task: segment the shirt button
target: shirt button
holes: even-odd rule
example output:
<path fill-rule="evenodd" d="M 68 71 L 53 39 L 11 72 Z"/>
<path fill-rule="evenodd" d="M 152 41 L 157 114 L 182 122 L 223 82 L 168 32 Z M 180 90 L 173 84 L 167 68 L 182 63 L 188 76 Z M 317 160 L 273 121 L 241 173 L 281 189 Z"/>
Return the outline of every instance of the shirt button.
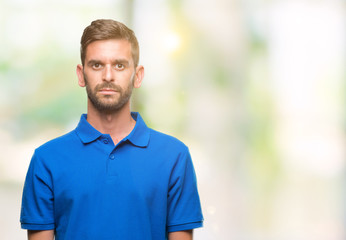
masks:
<path fill-rule="evenodd" d="M 111 161 L 112 160 L 116 159 L 115 158 L 115 157 L 112 153 L 110 156 Z"/>
<path fill-rule="evenodd" d="M 108 144 L 109 143 L 108 139 L 105 139 L 103 140 L 104 144 Z"/>

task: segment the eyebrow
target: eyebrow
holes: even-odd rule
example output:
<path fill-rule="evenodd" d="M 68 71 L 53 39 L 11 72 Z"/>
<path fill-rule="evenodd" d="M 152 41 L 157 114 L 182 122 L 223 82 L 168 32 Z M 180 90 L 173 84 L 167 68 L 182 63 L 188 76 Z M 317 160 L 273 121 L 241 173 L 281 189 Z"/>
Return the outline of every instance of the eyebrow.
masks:
<path fill-rule="evenodd" d="M 120 64 L 118 63 L 128 66 L 130 64 L 128 60 L 124 59 L 115 59 L 117 60 L 113 61 L 113 64 Z"/>
<path fill-rule="evenodd" d="M 86 63 L 88 64 L 86 65 L 91 66 L 95 64 L 99 64 L 102 62 L 98 60 L 91 60 Z"/>

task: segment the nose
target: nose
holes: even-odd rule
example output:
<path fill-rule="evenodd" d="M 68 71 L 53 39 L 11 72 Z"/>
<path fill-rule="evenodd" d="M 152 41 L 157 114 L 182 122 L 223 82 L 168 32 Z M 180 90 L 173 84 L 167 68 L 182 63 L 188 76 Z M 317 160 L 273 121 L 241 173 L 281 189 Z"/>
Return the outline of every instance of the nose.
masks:
<path fill-rule="evenodd" d="M 103 80 L 106 81 L 113 81 L 114 79 L 112 68 L 110 65 L 106 65 L 103 72 Z"/>

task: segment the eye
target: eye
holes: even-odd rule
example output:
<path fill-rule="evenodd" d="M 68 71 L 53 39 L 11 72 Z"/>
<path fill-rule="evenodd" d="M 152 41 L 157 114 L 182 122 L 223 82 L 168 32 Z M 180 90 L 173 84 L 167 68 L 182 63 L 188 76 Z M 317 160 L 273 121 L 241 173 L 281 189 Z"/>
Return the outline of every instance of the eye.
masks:
<path fill-rule="evenodd" d="M 123 64 L 119 63 L 115 65 L 115 68 L 118 70 L 123 70 L 125 66 Z"/>
<path fill-rule="evenodd" d="M 101 68 L 101 64 L 99 63 L 95 63 L 91 66 L 95 69 L 100 69 Z"/>

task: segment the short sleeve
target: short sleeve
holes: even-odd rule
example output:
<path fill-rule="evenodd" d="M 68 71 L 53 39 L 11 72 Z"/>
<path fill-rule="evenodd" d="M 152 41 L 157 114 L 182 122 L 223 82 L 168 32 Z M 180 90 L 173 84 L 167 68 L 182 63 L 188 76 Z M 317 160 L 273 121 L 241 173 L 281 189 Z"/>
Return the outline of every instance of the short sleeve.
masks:
<path fill-rule="evenodd" d="M 167 227 L 167 231 L 171 232 L 194 229 L 203 226 L 203 218 L 199 196 L 197 188 L 197 184 L 196 177 L 193 165 L 189 151 L 186 148 L 186 152 L 182 153 L 176 163 L 172 171 L 170 181 L 169 191 L 168 196 Z"/>
<path fill-rule="evenodd" d="M 21 216 L 20 217 L 21 226 L 23 229 L 34 230 L 50 230 L 55 228 L 54 217 L 54 212 L 53 203 L 54 199 L 53 192 L 53 186 L 51 178 L 49 171 L 47 167 L 39 156 L 36 151 L 32 157 L 25 181 L 22 198 Z"/>

